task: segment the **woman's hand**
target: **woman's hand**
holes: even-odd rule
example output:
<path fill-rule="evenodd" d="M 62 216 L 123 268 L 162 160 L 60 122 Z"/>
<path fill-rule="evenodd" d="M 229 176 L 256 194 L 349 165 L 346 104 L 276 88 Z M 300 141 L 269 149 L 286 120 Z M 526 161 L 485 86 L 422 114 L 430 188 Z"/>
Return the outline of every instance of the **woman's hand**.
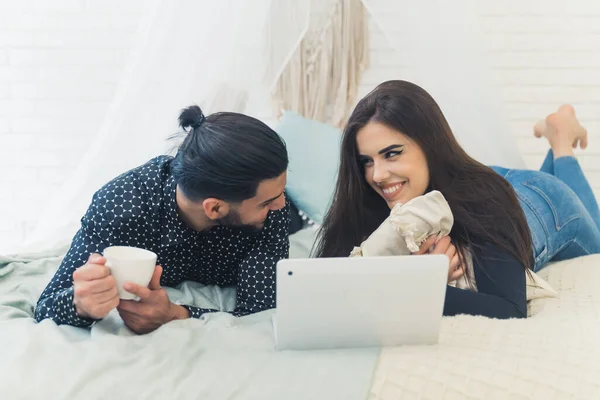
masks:
<path fill-rule="evenodd" d="M 435 235 L 428 238 L 420 247 L 419 251 L 411 253 L 414 255 L 431 254 L 444 254 L 449 258 L 448 283 L 455 281 L 464 275 L 464 271 L 461 265 L 458 253 L 449 236 L 445 236 L 440 239 Z"/>

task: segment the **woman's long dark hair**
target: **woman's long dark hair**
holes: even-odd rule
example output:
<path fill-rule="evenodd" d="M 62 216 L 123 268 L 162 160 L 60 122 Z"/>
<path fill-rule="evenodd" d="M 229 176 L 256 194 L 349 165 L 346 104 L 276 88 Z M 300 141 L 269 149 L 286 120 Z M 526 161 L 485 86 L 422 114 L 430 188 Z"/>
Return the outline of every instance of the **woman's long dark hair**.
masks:
<path fill-rule="evenodd" d="M 320 257 L 345 257 L 364 240 L 389 216 L 390 210 L 387 204 L 366 182 L 364 170 L 359 161 L 356 140 L 357 132 L 370 122 L 381 123 L 402 133 L 419 145 L 426 157 L 430 173 L 428 190 L 438 190 L 444 195 L 453 213 L 454 224 L 450 234 L 462 260 L 465 260 L 466 252 L 470 252 L 488 243 L 495 245 L 511 254 L 527 268 L 532 268 L 532 240 L 524 214 L 518 202 L 515 192 L 507 181 L 488 167 L 471 158 L 458 144 L 445 117 L 434 99 L 423 88 L 408 82 L 395 80 L 382 83 L 358 103 L 347 123 L 342 137 L 340 167 L 333 200 L 323 222 L 316 248 L 316 255 Z"/>

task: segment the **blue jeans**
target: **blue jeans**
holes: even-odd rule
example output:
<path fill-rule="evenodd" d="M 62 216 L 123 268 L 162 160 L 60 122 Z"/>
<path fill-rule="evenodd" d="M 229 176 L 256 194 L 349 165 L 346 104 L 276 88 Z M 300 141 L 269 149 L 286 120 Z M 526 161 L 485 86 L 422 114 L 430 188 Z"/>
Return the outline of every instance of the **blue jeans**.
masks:
<path fill-rule="evenodd" d="M 600 211 L 592 190 L 578 162 L 575 157 L 561 157 L 555 160 L 550 149 L 540 171 L 507 169 L 500 167 L 490 167 L 505 178 L 514 188 L 530 229 L 533 242 L 534 262 L 534 271 L 538 271 L 549 262 L 569 259 L 590 254 L 600 253 Z"/>

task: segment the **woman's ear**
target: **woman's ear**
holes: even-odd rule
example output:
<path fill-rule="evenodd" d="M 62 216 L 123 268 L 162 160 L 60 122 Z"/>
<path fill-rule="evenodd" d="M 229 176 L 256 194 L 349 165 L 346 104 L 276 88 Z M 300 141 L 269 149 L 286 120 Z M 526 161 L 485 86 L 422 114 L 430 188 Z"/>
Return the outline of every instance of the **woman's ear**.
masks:
<path fill-rule="evenodd" d="M 213 198 L 208 198 L 203 201 L 202 205 L 205 213 L 208 218 L 212 220 L 217 220 L 222 218 L 226 216 L 229 212 L 229 204 L 221 199 Z"/>

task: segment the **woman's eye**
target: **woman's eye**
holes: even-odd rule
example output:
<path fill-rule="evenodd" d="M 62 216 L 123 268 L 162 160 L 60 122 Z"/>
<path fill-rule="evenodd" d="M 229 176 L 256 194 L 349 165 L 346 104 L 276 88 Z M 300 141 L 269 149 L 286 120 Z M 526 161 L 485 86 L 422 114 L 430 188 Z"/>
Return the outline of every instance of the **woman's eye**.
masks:
<path fill-rule="evenodd" d="M 359 164 L 363 167 L 367 166 L 373 163 L 373 161 L 371 158 L 365 157 L 360 157 L 359 160 Z"/>
<path fill-rule="evenodd" d="M 385 159 L 390 158 L 399 155 L 403 152 L 401 151 L 392 151 L 385 153 Z"/>

